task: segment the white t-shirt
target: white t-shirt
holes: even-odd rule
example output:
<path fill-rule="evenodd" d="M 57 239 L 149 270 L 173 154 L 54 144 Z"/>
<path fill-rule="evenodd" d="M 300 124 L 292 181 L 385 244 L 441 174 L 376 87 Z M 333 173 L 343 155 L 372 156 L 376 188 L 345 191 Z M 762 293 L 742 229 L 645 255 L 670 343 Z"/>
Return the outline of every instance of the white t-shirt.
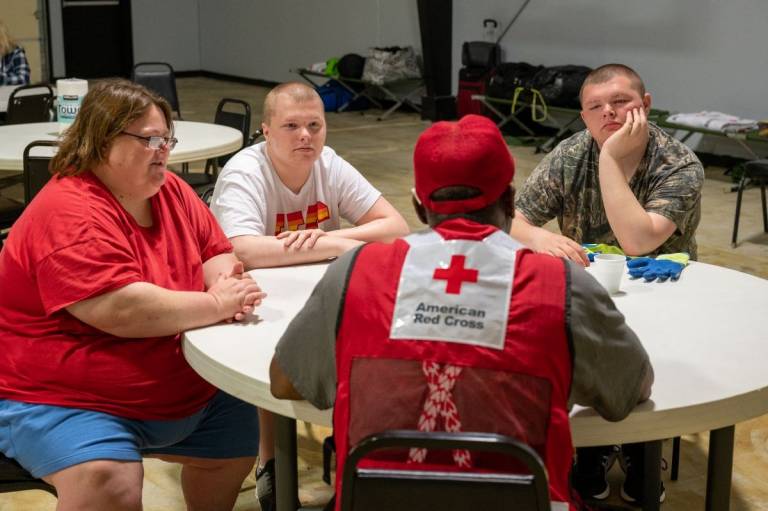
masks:
<path fill-rule="evenodd" d="M 230 159 L 218 177 L 211 203 L 211 209 L 228 238 L 243 235 L 275 235 L 285 230 L 317 228 L 327 231 L 339 229 L 341 217 L 354 225 L 373 205 L 381 195 L 357 170 L 328 147 L 324 147 L 320 156 L 313 165 L 309 178 L 298 193 L 294 193 L 281 182 L 267 154 L 265 141 L 242 150 Z"/>

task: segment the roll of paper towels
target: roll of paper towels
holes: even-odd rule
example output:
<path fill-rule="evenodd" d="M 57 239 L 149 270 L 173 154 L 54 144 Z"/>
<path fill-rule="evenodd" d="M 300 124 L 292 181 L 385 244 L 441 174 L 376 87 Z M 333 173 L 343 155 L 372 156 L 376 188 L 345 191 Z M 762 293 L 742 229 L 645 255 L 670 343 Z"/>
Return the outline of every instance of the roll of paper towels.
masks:
<path fill-rule="evenodd" d="M 83 98 L 87 92 L 88 88 L 88 84 L 86 80 L 73 78 L 61 79 L 57 80 L 56 84 L 58 99 L 58 113 L 59 131 L 62 132 L 72 124 L 80 108 Z"/>

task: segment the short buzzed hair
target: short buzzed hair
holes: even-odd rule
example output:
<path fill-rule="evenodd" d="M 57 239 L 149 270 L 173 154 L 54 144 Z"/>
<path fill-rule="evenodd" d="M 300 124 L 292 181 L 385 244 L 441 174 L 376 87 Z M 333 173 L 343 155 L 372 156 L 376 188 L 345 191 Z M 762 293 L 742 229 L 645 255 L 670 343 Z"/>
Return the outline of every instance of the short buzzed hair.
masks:
<path fill-rule="evenodd" d="M 277 85 L 265 97 L 262 110 L 262 122 L 268 125 L 275 110 L 275 106 L 277 98 L 280 94 L 286 94 L 297 103 L 302 103 L 311 101 L 315 99 L 322 102 L 322 100 L 315 89 L 301 82 L 288 82 Z"/>
<path fill-rule="evenodd" d="M 616 76 L 621 75 L 627 77 L 631 82 L 633 88 L 639 93 L 641 97 L 645 95 L 645 87 L 643 82 L 638 73 L 628 66 L 616 63 L 611 63 L 599 67 L 590 72 L 585 79 L 579 92 L 579 97 L 580 103 L 583 99 L 583 92 L 586 86 L 590 85 L 599 84 L 607 82 Z"/>

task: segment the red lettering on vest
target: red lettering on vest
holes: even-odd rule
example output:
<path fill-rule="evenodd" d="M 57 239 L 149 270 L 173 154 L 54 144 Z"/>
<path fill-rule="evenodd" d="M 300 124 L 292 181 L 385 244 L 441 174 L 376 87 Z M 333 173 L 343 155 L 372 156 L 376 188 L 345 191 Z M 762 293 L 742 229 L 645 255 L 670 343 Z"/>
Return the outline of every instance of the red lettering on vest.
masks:
<path fill-rule="evenodd" d="M 434 271 L 433 280 L 446 280 L 446 294 L 461 294 L 461 287 L 464 282 L 472 283 L 476 283 L 478 279 L 478 270 L 465 268 L 466 256 L 462 255 L 453 255 L 451 259 L 450 266 L 446 269 L 439 268 Z"/>

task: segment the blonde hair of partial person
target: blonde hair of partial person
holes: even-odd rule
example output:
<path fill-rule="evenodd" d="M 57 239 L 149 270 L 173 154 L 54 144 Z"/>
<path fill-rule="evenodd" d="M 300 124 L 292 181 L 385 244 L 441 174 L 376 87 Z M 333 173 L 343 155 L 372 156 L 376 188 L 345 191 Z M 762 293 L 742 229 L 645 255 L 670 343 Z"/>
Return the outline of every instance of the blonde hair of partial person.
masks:
<path fill-rule="evenodd" d="M 315 99 L 322 102 L 320 96 L 314 88 L 300 82 L 287 82 L 278 85 L 272 89 L 266 96 L 264 100 L 262 112 L 262 122 L 267 125 L 271 122 L 271 118 L 275 110 L 275 106 L 277 98 L 280 94 L 287 94 L 291 99 L 297 103 L 303 103 L 311 101 Z"/>
<path fill-rule="evenodd" d="M 2 57 L 9 53 L 17 46 L 16 42 L 12 39 L 4 22 L 0 19 L 0 57 Z"/>
<path fill-rule="evenodd" d="M 49 168 L 52 174 L 69 175 L 76 175 L 96 167 L 105 161 L 112 142 L 129 125 L 144 115 L 152 105 L 156 106 L 163 114 L 172 137 L 173 128 L 171 108 L 167 101 L 139 84 L 123 79 L 106 79 L 98 82 L 90 88 L 73 123 L 65 132 L 59 143 L 59 150 L 50 162 Z"/>
<path fill-rule="evenodd" d="M 628 66 L 616 63 L 612 63 L 603 65 L 593 70 L 588 74 L 583 83 L 579 92 L 579 96 L 580 102 L 583 98 L 583 92 L 586 86 L 591 85 L 604 83 L 619 75 L 627 77 L 631 82 L 633 88 L 643 97 L 646 91 L 643 81 L 637 72 Z"/>

